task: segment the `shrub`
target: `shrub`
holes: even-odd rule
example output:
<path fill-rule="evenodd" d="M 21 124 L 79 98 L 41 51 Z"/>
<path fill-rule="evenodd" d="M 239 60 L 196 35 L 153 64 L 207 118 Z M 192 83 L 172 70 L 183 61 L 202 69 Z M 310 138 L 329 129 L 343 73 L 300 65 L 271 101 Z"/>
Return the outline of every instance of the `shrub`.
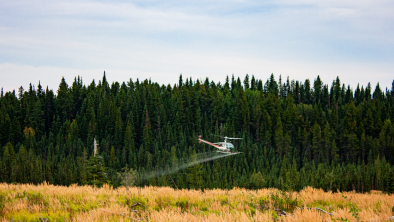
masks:
<path fill-rule="evenodd" d="M 289 192 L 279 191 L 281 192 L 276 192 L 272 193 L 267 197 L 259 200 L 259 204 L 261 209 L 266 209 L 271 207 L 271 206 L 277 209 L 280 209 L 287 212 L 293 212 L 298 206 L 302 205 L 302 201 L 300 200 L 296 197 L 294 199 L 293 195 Z"/>
<path fill-rule="evenodd" d="M 49 206 L 47 201 L 41 193 L 37 192 L 38 193 L 29 194 L 28 192 L 26 196 L 27 199 L 30 204 L 43 205 L 45 207 Z"/>
<path fill-rule="evenodd" d="M 189 209 L 189 203 L 186 199 L 185 201 L 180 201 L 176 202 L 176 206 L 180 208 L 181 208 L 182 211 L 185 211 Z"/>
<path fill-rule="evenodd" d="M 3 215 L 3 210 L 5 206 L 6 202 L 7 195 L 6 197 L 6 195 L 2 193 L 1 195 L 0 193 L 0 215 Z"/>

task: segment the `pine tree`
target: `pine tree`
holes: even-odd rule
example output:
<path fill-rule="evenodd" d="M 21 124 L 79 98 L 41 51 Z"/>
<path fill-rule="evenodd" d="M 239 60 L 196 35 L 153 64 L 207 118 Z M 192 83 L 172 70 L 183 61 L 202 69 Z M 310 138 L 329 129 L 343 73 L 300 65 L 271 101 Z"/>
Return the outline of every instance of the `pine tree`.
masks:
<path fill-rule="evenodd" d="M 19 151 L 17 157 L 17 172 L 18 170 L 17 180 L 22 183 L 26 183 L 28 182 L 27 177 L 27 173 L 28 169 L 26 166 L 26 159 L 27 153 L 23 145 L 23 143 L 19 149 Z"/>
<path fill-rule="evenodd" d="M 306 104 L 311 104 L 312 102 L 311 88 L 309 79 L 306 79 L 304 85 L 304 89 L 303 102 Z"/>
<path fill-rule="evenodd" d="M 123 169 L 122 168 L 123 172 L 118 172 L 117 175 L 117 179 L 119 180 L 119 184 L 126 187 L 128 189 L 135 183 L 136 179 L 136 171 L 132 169 L 129 168 L 127 164 L 126 165 Z"/>
<path fill-rule="evenodd" d="M 393 128 L 394 108 L 394 80 L 392 89 L 384 91 L 378 84 L 372 93 L 371 84 L 360 86 L 354 91 L 337 77 L 330 86 L 324 84 L 318 75 L 313 84 L 309 80 L 297 81 L 284 81 L 280 75 L 277 83 L 272 73 L 266 82 L 247 75 L 242 82 L 240 77 L 226 78 L 224 85 L 207 79 L 203 82 L 186 78 L 186 84 L 181 77 L 178 85 L 160 85 L 148 79 L 108 84 L 105 74 L 98 84 L 93 81 L 88 85 L 83 85 L 81 77 L 75 78 L 70 88 L 63 77 L 56 94 L 47 88 L 44 92 L 40 82 L 36 88 L 31 83 L 26 91 L 21 86 L 18 92 L 4 92 L 0 97 L 0 182 L 39 183 L 44 180 L 57 185 L 92 184 L 88 154 L 92 152 L 92 147 L 84 145 L 93 143 L 95 137 L 102 145 L 102 163 L 108 166 L 106 179 L 111 181 L 115 187 L 122 184 L 117 176 L 127 164 L 141 174 L 159 171 L 164 165 L 176 169 L 193 155 L 193 149 L 199 154 L 211 150 L 207 145 L 198 146 L 196 138 L 201 134 L 206 139 L 211 134 L 245 138 L 233 144 L 244 154 L 202 164 L 198 183 L 193 173 L 194 167 L 170 175 L 181 188 L 230 188 L 234 186 L 257 188 L 256 178 L 263 177 L 265 186 L 288 188 L 294 185 L 294 175 L 298 174 L 298 183 L 292 189 L 299 189 L 312 185 L 318 188 L 362 191 L 372 189 L 388 191 L 391 181 L 390 174 L 394 158 Z M 155 173 L 147 180 L 138 180 L 137 185 L 174 185 L 167 176 Z M 282 160 L 284 156 L 294 162 L 286 165 L 286 173 L 281 176 Z M 379 168 L 381 173 L 377 180 Z"/>
<path fill-rule="evenodd" d="M 104 162 L 102 157 L 96 153 L 96 155 L 92 155 L 89 160 L 88 169 L 87 180 L 87 184 L 92 185 L 95 187 L 100 187 L 104 184 L 108 183 L 109 185 L 110 181 L 107 174 L 107 169 L 104 165 Z"/>
<path fill-rule="evenodd" d="M 312 146 L 313 154 L 316 165 L 317 164 L 319 160 L 321 149 L 321 130 L 319 125 L 315 122 L 313 129 L 313 133 Z"/>
<path fill-rule="evenodd" d="M 272 73 L 268 82 L 268 92 L 274 94 L 272 95 L 278 96 L 279 91 L 278 90 L 278 85 L 276 81 L 275 80 L 273 73 Z"/>
<path fill-rule="evenodd" d="M 122 148 L 123 144 L 123 129 L 122 124 L 121 113 L 120 109 L 117 109 L 116 112 L 115 129 L 115 136 L 114 141 L 114 145 L 119 151 Z"/>
<path fill-rule="evenodd" d="M 6 181 L 9 183 L 10 183 L 16 180 L 17 171 L 16 166 L 16 158 L 14 149 L 12 144 L 11 143 L 7 143 L 7 144 L 4 151 L 3 157 L 3 161 L 4 167 L 3 169 L 5 181 Z"/>
<path fill-rule="evenodd" d="M 280 156 L 282 156 L 285 150 L 284 151 L 285 147 L 284 143 L 283 132 L 282 123 L 280 117 L 278 117 L 278 119 L 275 134 L 275 141 L 276 149 Z"/>
<path fill-rule="evenodd" d="M 195 151 L 196 150 L 193 150 L 193 154 L 191 156 L 191 160 L 190 164 L 193 165 L 189 170 L 189 172 L 187 176 L 188 180 L 189 187 L 194 189 L 198 189 L 201 188 L 201 177 L 202 167 L 197 161 L 197 155 Z"/>
<path fill-rule="evenodd" d="M 263 188 L 265 184 L 265 180 L 262 174 L 261 173 L 261 172 L 255 172 L 251 175 L 250 179 L 250 183 L 249 181 L 250 185 L 249 188 L 255 189 L 259 189 Z"/>
<path fill-rule="evenodd" d="M 253 90 L 256 90 L 257 89 L 257 85 L 254 75 L 252 75 L 251 83 L 251 87 L 249 87 Z"/>
<path fill-rule="evenodd" d="M 61 119 L 65 117 L 63 116 L 67 114 L 67 116 L 72 118 L 72 112 L 71 114 L 72 108 L 72 101 L 70 97 L 69 90 L 68 86 L 64 78 L 63 76 L 57 92 L 57 96 L 56 100 L 57 104 L 56 103 L 57 111 L 57 115 L 60 116 Z"/>
<path fill-rule="evenodd" d="M 110 153 L 110 161 L 109 159 L 110 163 L 110 167 L 114 168 L 117 162 L 117 159 L 115 153 L 115 149 L 112 145 Z"/>
<path fill-rule="evenodd" d="M 280 179 L 280 188 L 283 189 L 287 189 L 288 182 L 287 178 L 288 174 L 286 173 L 288 173 L 287 162 L 286 156 L 284 156 L 282 161 L 282 165 L 280 170 L 280 174 L 279 177 L 280 175 L 279 181 Z"/>
<path fill-rule="evenodd" d="M 290 181 L 289 180 L 290 184 L 291 190 L 298 190 L 298 184 L 299 178 L 296 160 L 297 159 L 293 158 L 293 162 L 291 166 L 291 169 L 289 173 Z"/>
<path fill-rule="evenodd" d="M 331 150 L 331 159 L 333 162 L 337 162 L 339 158 L 338 151 L 335 141 L 335 140 L 332 141 Z"/>
<path fill-rule="evenodd" d="M 249 81 L 249 76 L 247 73 L 244 80 L 244 88 L 245 90 L 250 88 Z"/>
<path fill-rule="evenodd" d="M 322 100 L 322 92 L 323 84 L 320 78 L 320 76 L 317 76 L 317 78 L 314 82 L 314 104 L 320 103 L 318 102 Z"/>
<path fill-rule="evenodd" d="M 84 185 L 88 183 L 87 181 L 88 179 L 88 166 L 89 162 L 88 162 L 86 149 L 84 147 L 83 151 L 82 156 L 78 158 L 79 179 L 79 183 L 82 185 Z"/>

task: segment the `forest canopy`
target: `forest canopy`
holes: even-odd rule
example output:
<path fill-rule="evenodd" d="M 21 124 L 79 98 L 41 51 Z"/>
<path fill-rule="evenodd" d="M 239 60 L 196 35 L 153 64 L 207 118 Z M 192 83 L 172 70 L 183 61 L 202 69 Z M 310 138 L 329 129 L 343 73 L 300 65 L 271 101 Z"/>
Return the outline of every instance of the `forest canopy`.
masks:
<path fill-rule="evenodd" d="M 56 92 L 38 84 L 36 88 L 31 84 L 26 91 L 21 86 L 17 92 L 1 92 L 0 107 L 0 182 L 17 183 L 39 183 L 46 181 L 52 184 L 67 185 L 76 184 L 93 184 L 92 177 L 97 170 L 91 168 L 92 164 L 101 161 L 103 165 L 99 172 L 106 172 L 100 184 L 109 183 L 116 187 L 121 185 L 118 176 L 123 169 L 132 168 L 140 175 L 157 170 L 163 166 L 175 166 L 188 159 L 195 159 L 196 154 L 213 149 L 197 142 L 198 134 L 211 141 L 219 140 L 211 134 L 223 136 L 242 137 L 241 141 L 234 141 L 236 150 L 244 153 L 194 166 L 168 175 L 159 175 L 137 182 L 138 186 L 150 185 L 202 189 L 242 187 L 253 189 L 265 187 L 299 190 L 307 185 L 328 190 L 353 190 L 364 192 L 373 189 L 394 193 L 394 81 L 391 89 L 382 90 L 378 84 L 373 89 L 371 85 L 359 86 L 354 90 L 342 83 L 338 76 L 330 85 L 323 82 L 318 75 L 312 82 L 308 79 L 301 81 L 277 79 L 273 74 L 265 81 L 246 74 L 244 80 L 227 77 L 223 84 L 219 82 L 194 80 L 180 76 L 178 84 L 165 86 L 148 80 L 131 79 L 124 83 L 107 82 L 105 72 L 102 80 L 85 85 L 79 76 L 69 86 L 63 77 Z M 98 140 L 100 160 L 93 157 L 93 139 Z"/>

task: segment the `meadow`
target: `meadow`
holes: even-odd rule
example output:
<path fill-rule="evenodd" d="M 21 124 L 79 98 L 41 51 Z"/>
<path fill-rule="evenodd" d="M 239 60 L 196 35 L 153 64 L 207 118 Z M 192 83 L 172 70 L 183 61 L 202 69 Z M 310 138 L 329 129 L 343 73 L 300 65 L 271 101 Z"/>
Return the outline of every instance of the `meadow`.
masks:
<path fill-rule="evenodd" d="M 106 185 L 100 188 L 95 188 L 91 186 L 56 186 L 45 183 L 39 185 L 21 184 L 12 184 L 0 183 L 0 221 L 7 221 L 143 221 L 358 221 L 387 221 L 393 214 L 394 196 L 378 192 L 364 194 L 351 192 L 326 192 L 322 190 L 308 187 L 298 192 L 285 192 L 274 189 L 249 190 L 238 188 L 227 190 L 214 189 L 210 190 L 177 190 L 167 187 L 132 187 L 128 189 L 124 187 L 114 189 L 110 186 Z M 287 216 L 282 215 L 284 210 Z"/>

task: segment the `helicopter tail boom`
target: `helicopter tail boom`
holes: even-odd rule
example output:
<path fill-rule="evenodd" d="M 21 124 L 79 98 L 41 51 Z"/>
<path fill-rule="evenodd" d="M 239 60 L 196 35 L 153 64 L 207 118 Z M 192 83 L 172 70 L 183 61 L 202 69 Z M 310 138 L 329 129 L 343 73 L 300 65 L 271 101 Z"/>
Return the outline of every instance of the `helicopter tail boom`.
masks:
<path fill-rule="evenodd" d="M 221 147 L 217 145 L 209 142 L 201 139 L 201 135 L 200 135 L 198 140 L 199 140 L 200 145 L 202 142 L 215 147 L 218 148 L 219 148 Z"/>

